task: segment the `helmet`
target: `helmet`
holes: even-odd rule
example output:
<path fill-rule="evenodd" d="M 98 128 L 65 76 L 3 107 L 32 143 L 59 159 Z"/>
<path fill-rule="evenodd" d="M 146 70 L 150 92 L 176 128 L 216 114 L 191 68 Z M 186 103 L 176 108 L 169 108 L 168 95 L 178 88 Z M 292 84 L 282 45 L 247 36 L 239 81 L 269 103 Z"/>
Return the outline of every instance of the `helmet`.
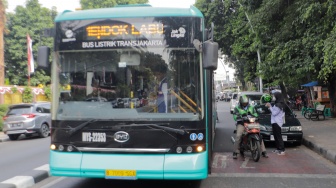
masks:
<path fill-rule="evenodd" d="M 246 107 L 248 104 L 249 100 L 247 96 L 246 95 L 242 95 L 241 97 L 240 95 L 239 101 L 240 105 Z"/>
<path fill-rule="evenodd" d="M 267 103 L 272 101 L 272 96 L 269 94 L 264 94 L 261 96 L 260 103 L 262 104 Z"/>

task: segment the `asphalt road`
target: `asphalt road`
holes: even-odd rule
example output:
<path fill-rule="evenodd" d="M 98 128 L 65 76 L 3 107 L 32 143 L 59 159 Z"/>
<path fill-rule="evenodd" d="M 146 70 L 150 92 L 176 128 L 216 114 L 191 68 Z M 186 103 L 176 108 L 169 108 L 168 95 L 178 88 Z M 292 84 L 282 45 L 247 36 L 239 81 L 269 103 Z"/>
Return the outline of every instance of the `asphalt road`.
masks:
<path fill-rule="evenodd" d="M 49 153 L 50 137 L 44 138 L 33 137 L 27 138 L 23 135 L 17 140 L 15 141 L 0 142 L 0 182 L 31 170 L 46 164 L 49 162 Z"/>

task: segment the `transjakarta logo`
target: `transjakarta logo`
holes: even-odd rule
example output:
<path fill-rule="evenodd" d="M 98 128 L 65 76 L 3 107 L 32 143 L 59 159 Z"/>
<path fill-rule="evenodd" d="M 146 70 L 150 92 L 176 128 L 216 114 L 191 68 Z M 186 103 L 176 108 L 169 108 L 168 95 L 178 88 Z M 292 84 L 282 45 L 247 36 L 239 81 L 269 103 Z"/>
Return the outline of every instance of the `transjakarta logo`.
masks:
<path fill-rule="evenodd" d="M 74 37 L 74 34 L 72 30 L 67 30 L 66 32 L 65 30 L 65 35 L 67 38 L 66 39 L 62 39 L 62 42 L 67 42 L 76 41 L 76 38 L 72 38 Z"/>
<path fill-rule="evenodd" d="M 176 28 L 176 30 L 172 30 L 171 35 L 172 38 L 178 38 L 185 37 L 186 30 L 184 29 L 186 28 L 181 27 L 177 30 Z"/>

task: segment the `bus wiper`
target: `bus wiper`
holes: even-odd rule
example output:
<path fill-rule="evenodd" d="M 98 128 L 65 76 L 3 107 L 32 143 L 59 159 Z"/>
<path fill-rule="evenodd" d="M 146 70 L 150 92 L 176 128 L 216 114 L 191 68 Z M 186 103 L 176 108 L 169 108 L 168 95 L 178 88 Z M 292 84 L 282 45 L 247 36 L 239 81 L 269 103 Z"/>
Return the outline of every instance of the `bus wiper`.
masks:
<path fill-rule="evenodd" d="M 183 134 L 188 133 L 186 130 L 181 129 L 177 129 L 169 127 L 163 126 L 163 124 L 160 125 L 156 124 L 131 124 L 128 126 L 145 126 L 158 128 L 163 130 L 168 131 L 182 135 L 185 135 Z M 73 128 L 69 126 L 68 127 L 70 130 L 67 131 L 67 134 L 71 136 L 72 135 L 86 126 L 94 122 L 98 121 L 98 119 L 92 119 L 88 121 L 81 124 L 74 128 Z"/>
<path fill-rule="evenodd" d="M 159 125 L 157 124 L 131 124 L 128 126 L 144 126 L 153 127 L 168 131 L 182 135 L 184 135 L 184 134 L 189 132 L 186 131 L 181 129 L 177 129 L 169 127 L 164 126 L 164 124 Z"/>
<path fill-rule="evenodd" d="M 90 124 L 97 121 L 97 119 L 92 119 L 90 120 L 85 122 L 81 124 L 74 128 L 69 126 L 67 127 L 71 130 L 69 130 L 67 132 L 70 136 L 72 135 L 83 128 L 89 124 Z"/>

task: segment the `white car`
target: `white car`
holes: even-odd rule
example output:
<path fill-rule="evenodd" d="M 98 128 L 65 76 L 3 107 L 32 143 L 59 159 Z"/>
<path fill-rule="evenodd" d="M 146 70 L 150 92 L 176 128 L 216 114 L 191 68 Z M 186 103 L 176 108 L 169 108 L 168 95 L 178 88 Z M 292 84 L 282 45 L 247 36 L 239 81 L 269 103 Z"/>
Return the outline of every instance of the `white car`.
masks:
<path fill-rule="evenodd" d="M 230 103 L 230 113 L 233 114 L 234 110 L 234 109 L 239 103 L 239 97 L 242 95 L 246 95 L 249 99 L 249 104 L 254 106 L 255 105 L 259 104 L 260 102 L 261 96 L 265 93 L 253 91 L 245 91 L 243 92 L 239 92 L 238 94 L 236 93 L 232 94 L 232 97 Z"/>
<path fill-rule="evenodd" d="M 238 93 L 232 93 L 230 101 L 230 113 L 233 114 L 234 109 L 238 103 L 238 99 L 237 101 L 238 97 L 237 99 Z"/>
<path fill-rule="evenodd" d="M 140 99 L 138 98 L 132 98 L 131 101 L 132 102 L 134 106 L 132 107 L 136 108 L 139 108 L 140 106 Z"/>

